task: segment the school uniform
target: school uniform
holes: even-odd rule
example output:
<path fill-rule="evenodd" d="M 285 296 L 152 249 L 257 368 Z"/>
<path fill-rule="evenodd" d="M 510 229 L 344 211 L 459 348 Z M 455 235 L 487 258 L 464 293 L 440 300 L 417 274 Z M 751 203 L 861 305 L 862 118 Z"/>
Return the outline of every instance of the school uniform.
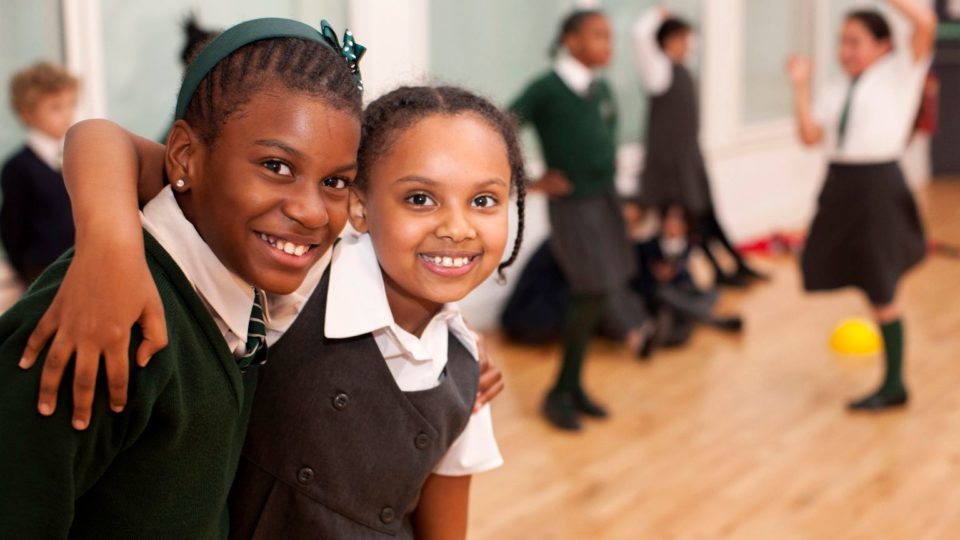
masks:
<path fill-rule="evenodd" d="M 453 476 L 474 474 L 499 466 L 502 462 L 493 433 L 489 406 L 472 416 L 479 374 L 476 340 L 454 304 L 446 305 L 429 323 L 420 338 L 396 326 L 387 300 L 383 278 L 369 235 L 347 235 L 336 247 L 331 267 L 308 278 L 317 289 L 282 338 L 271 347 L 270 361 L 263 371 L 241 464 L 231 496 L 232 538 L 413 538 L 411 515 L 417 505 L 423 484 L 431 474 Z"/>
<path fill-rule="evenodd" d="M 931 62 L 930 57 L 915 62 L 906 29 L 894 18 L 894 50 L 871 66 L 856 81 L 845 80 L 832 83 L 818 98 L 814 106 L 814 116 L 824 131 L 824 145 L 830 162 L 802 259 L 802 268 L 805 288 L 810 291 L 828 290 L 851 286 L 861 289 L 876 306 L 893 301 L 900 276 L 923 259 L 925 252 L 924 235 L 917 208 L 898 163 L 910 135 L 919 105 L 924 81 Z"/>
<path fill-rule="evenodd" d="M 41 272 L 68 249 L 73 246 L 75 234 L 69 197 L 60 171 L 61 167 L 62 141 L 54 139 L 36 130 L 31 130 L 28 134 L 27 144 L 6 161 L 0 174 L 3 198 L 0 208 L 0 237 L 9 260 L 21 280 L 28 285 L 39 276 Z"/>
<path fill-rule="evenodd" d="M 549 214 L 551 229 L 551 248 L 573 292 L 577 294 L 606 294 L 623 287 L 633 270 L 623 218 L 614 183 L 616 168 L 616 107 L 612 92 L 607 82 L 565 52 L 560 54 L 552 69 L 529 85 L 510 108 L 522 121 L 531 123 L 538 134 L 544 159 L 548 168 L 561 170 L 573 186 L 572 194 L 549 200 Z"/>
<path fill-rule="evenodd" d="M 240 316 L 230 310 L 234 305 L 250 318 L 253 292 L 222 265 L 180 210 L 169 186 L 143 209 L 147 263 L 163 303 L 170 344 L 156 354 L 147 369 L 130 368 L 129 400 L 122 414 L 109 412 L 105 377 L 101 369 L 90 427 L 84 431 L 74 431 L 69 420 L 73 409 L 71 392 L 60 392 L 55 416 L 44 419 L 35 410 L 41 369 L 21 370 L 15 366 L 29 335 L 57 292 L 73 255 L 70 251 L 36 281 L 22 300 L 0 318 L 0 390 L 0 454 L 0 538 L 227 538 L 228 531 L 227 498 L 243 443 L 258 370 L 240 371 L 237 355 L 228 344 L 233 339 L 246 340 L 246 327 L 232 330 Z M 138 328 L 131 335 L 131 354 L 143 339 Z M 62 387 L 72 387 L 69 370 Z"/>
<path fill-rule="evenodd" d="M 646 148 L 643 167 L 640 178 L 640 192 L 643 203 L 654 206 L 669 204 L 680 204 L 689 215 L 696 217 L 712 212 L 712 198 L 706 168 L 698 140 L 700 125 L 696 86 L 688 68 L 666 56 L 657 42 L 656 34 L 664 19 L 659 10 L 652 10 L 637 21 L 633 28 L 634 54 L 649 100 L 649 110 L 646 131 Z"/>

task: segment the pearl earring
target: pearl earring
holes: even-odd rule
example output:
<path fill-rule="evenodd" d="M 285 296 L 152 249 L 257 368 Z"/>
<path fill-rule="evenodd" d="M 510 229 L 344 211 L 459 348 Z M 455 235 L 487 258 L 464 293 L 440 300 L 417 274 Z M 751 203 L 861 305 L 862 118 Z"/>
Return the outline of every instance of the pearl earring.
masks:
<path fill-rule="evenodd" d="M 176 180 L 175 184 L 175 188 L 179 189 L 183 189 L 185 186 L 185 180 L 181 178 L 181 179 Z"/>

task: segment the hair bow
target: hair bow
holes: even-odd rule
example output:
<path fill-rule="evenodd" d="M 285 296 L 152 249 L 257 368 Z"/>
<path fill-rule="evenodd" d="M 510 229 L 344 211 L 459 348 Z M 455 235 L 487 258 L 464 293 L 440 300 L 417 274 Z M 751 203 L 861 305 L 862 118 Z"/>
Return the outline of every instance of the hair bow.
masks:
<path fill-rule="evenodd" d="M 336 51 L 338 51 L 347 63 L 356 80 L 359 90 L 363 92 L 363 83 L 358 64 L 366 51 L 366 47 L 356 42 L 352 33 L 350 30 L 345 30 L 343 37 L 343 43 L 342 47 L 334 30 L 327 20 L 321 20 L 321 33 L 324 40 Z"/>

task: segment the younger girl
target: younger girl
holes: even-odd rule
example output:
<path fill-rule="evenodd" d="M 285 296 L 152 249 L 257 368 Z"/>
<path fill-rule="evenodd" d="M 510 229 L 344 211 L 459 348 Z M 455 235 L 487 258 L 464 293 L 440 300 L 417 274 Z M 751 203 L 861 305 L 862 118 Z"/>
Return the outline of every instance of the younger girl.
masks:
<path fill-rule="evenodd" d="M 556 45 L 557 56 L 553 69 L 530 84 L 510 107 L 521 119 L 533 125 L 539 137 L 548 172 L 535 184 L 551 196 L 549 207 L 551 231 L 550 246 L 572 291 L 566 314 L 562 365 L 556 382 L 546 395 L 542 414 L 556 427 L 567 430 L 581 429 L 580 415 L 601 418 L 608 416 L 605 409 L 588 396 L 582 385 L 581 374 L 589 342 L 604 313 L 611 293 L 624 289 L 633 270 L 624 224 L 614 184 L 616 164 L 616 110 L 611 88 L 595 71 L 609 63 L 611 56 L 611 29 L 606 17 L 598 11 L 575 11 L 564 20 Z M 640 330 L 644 321 L 642 311 L 628 327 L 635 328 L 631 340 L 636 351 L 641 350 L 645 332 Z"/>
<path fill-rule="evenodd" d="M 883 15 L 869 9 L 848 13 L 840 37 L 839 58 L 847 78 L 830 86 L 813 107 L 810 92 L 811 67 L 808 59 L 796 58 L 789 63 L 789 73 L 794 85 L 796 119 L 801 140 L 808 145 L 822 144 L 831 162 L 803 256 L 802 267 L 805 288 L 812 291 L 854 286 L 866 294 L 883 335 L 886 359 L 886 374 L 880 387 L 873 393 L 849 405 L 854 410 L 878 410 L 906 405 L 908 397 L 902 377 L 903 347 L 903 327 L 895 296 L 901 276 L 924 258 L 924 237 L 917 209 L 898 164 L 914 122 L 931 59 L 936 29 L 936 15 L 919 0 L 888 0 L 908 20 L 913 32 L 894 32 Z"/>

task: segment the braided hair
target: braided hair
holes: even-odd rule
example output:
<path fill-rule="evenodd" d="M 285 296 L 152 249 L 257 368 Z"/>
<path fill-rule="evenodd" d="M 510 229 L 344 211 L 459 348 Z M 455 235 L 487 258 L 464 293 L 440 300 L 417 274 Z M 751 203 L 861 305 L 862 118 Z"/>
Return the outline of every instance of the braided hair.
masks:
<path fill-rule="evenodd" d="M 301 92 L 323 99 L 325 103 L 339 110 L 354 114 L 359 118 L 362 106 L 361 94 L 353 74 L 340 54 L 324 43 L 299 38 L 286 37 L 260 40 L 241 47 L 217 64 L 202 80 L 188 103 L 184 118 L 190 126 L 196 130 L 205 144 L 212 145 L 219 136 L 228 117 L 246 104 L 254 94 L 268 88 L 279 88 Z"/>
<path fill-rule="evenodd" d="M 502 111 L 485 99 L 461 88 L 450 86 L 405 86 L 388 93 L 369 104 L 363 115 L 361 142 L 358 153 L 358 172 L 354 186 L 358 189 L 366 189 L 371 168 L 378 157 L 389 151 L 391 141 L 396 140 L 398 132 L 409 128 L 419 121 L 433 115 L 451 116 L 468 113 L 475 114 L 501 135 L 507 148 L 508 160 L 511 171 L 511 184 L 517 195 L 518 228 L 512 251 L 508 259 L 499 265 L 498 272 L 501 282 L 505 279 L 504 270 L 515 262 L 522 244 L 525 214 L 525 174 L 521 149 L 516 130 L 516 122 L 509 114 Z"/>

